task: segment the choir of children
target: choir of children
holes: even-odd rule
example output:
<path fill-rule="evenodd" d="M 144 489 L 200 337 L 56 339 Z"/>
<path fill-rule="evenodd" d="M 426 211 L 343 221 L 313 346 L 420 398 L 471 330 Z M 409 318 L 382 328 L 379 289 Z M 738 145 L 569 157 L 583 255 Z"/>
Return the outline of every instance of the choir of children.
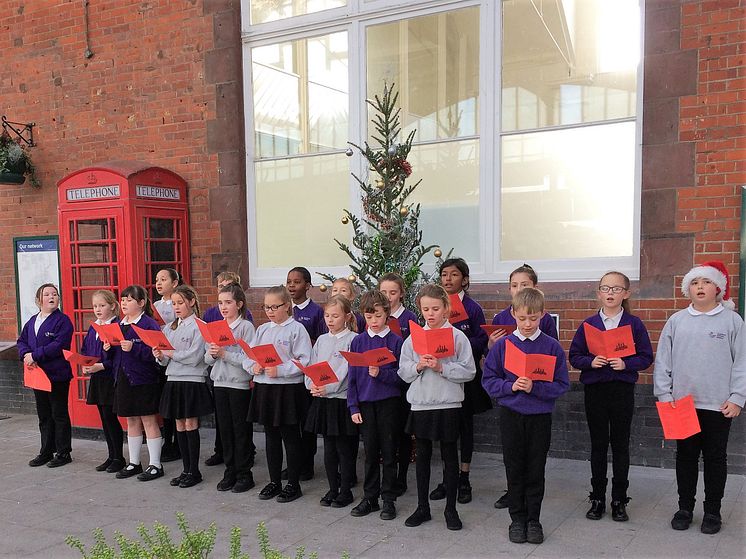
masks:
<path fill-rule="evenodd" d="M 269 481 L 257 496 L 288 503 L 302 496 L 300 481 L 312 478 L 317 435 L 324 437 L 324 464 L 329 488 L 319 504 L 339 508 L 352 504 L 359 437 L 365 449 L 363 496 L 350 515 L 361 518 L 377 510 L 384 521 L 396 518 L 395 500 L 406 491 L 412 440 L 416 442 L 417 509 L 404 521 L 411 528 L 430 520 L 430 500 L 446 499 L 444 514 L 448 530 L 463 528 L 455 505 L 473 500 L 469 474 L 473 450 L 473 416 L 497 404 L 508 491 L 494 506 L 510 508 L 509 541 L 540 544 L 545 539 L 540 519 L 555 400 L 569 389 L 567 358 L 559 342 L 556 323 L 546 312 L 536 272 L 525 263 L 509 276 L 512 304 L 495 316 L 490 336 L 481 306 L 468 295 L 469 267 L 462 258 L 443 261 L 439 271 L 441 285 L 425 284 L 416 299 L 425 328 L 418 325 L 417 315 L 404 307 L 405 281 L 393 272 L 380 277 L 378 288 L 364 293 L 355 312 L 355 286 L 348 278 L 337 279 L 323 308 L 308 298 L 312 275 L 304 266 L 289 270 L 286 285 L 267 289 L 262 306 L 268 320 L 255 331 L 238 275 L 224 271 L 218 278 L 218 305 L 205 312 L 204 322 L 224 320 L 220 343 L 208 336 L 211 327 L 200 321 L 197 294 L 172 268 L 159 269 L 153 284 L 161 298 L 153 304 L 166 324 L 161 334 L 145 289 L 133 284 L 122 291 L 119 302 L 111 291 L 97 290 L 90 299 L 95 320 L 82 342 L 80 353 L 93 359 L 81 366 L 83 374 L 90 377 L 87 402 L 98 407 L 108 450 L 108 458 L 94 469 L 148 482 L 162 476 L 160 415 L 174 421 L 184 471 L 170 483 L 183 489 L 201 482 L 199 417 L 215 410 L 219 440 L 208 464 L 225 463 L 225 472 L 216 489 L 241 493 L 254 487 L 253 421 L 264 426 Z M 704 459 L 705 497 L 701 531 L 712 535 L 721 529 L 720 509 L 727 475 L 726 450 L 730 425 L 746 402 L 746 333 L 728 295 L 728 272 L 720 261 L 697 266 L 684 276 L 681 289 L 692 305 L 670 317 L 660 337 L 654 367 L 654 393 L 668 406 L 691 394 L 702 431 L 677 441 L 676 468 L 679 503 L 670 525 L 677 530 L 687 529 L 693 520 L 700 453 Z M 618 271 L 603 275 L 596 292 L 601 309 L 580 323 L 569 350 L 569 361 L 580 373 L 591 445 L 591 492 L 587 519 L 600 520 L 606 511 L 607 450 L 612 449 L 611 516 L 614 521 L 628 521 L 630 443 L 635 387 L 639 374 L 653 363 L 653 350 L 644 323 L 629 312 L 630 279 Z M 28 378 L 47 380 L 34 388 L 41 438 L 40 452 L 28 465 L 58 467 L 71 462 L 71 429 L 67 406 L 72 367 L 63 355 L 72 346 L 73 324 L 59 309 L 60 295 L 55 285 L 43 284 L 35 295 L 40 312 L 25 324 L 17 345 Z M 444 479 L 430 492 L 430 465 L 434 441 L 440 442 Z M 123 457 L 123 433 L 117 417 L 127 418 L 128 464 Z M 144 469 L 139 461 L 145 432 L 150 464 Z M 287 485 L 282 486 L 283 445 L 287 459 Z M 111 338 L 104 328 L 120 326 L 120 339 Z"/>

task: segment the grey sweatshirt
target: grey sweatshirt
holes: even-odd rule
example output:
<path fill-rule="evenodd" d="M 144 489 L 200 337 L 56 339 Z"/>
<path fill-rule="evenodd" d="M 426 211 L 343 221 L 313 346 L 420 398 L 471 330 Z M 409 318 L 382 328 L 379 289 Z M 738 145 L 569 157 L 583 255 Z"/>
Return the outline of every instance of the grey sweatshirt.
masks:
<path fill-rule="evenodd" d="M 263 373 L 254 376 L 254 382 L 260 384 L 286 384 L 303 383 L 303 374 L 291 360 L 296 360 L 305 366 L 309 364 L 312 347 L 310 338 L 304 326 L 290 317 L 281 324 L 270 322 L 260 325 L 256 331 L 253 346 L 272 344 L 283 362 L 277 368 L 278 376 L 273 378 Z M 241 366 L 248 371 L 252 371 L 254 361 L 246 357 Z"/>
<path fill-rule="evenodd" d="M 195 315 L 193 314 L 180 322 L 174 331 L 171 327 L 173 323 L 168 324 L 163 331 L 170 343 L 175 349 L 173 356 L 169 358 L 165 356 L 157 362 L 166 367 L 166 374 L 169 381 L 205 382 L 207 374 L 207 365 L 204 361 L 204 341 L 195 322 Z"/>
<path fill-rule="evenodd" d="M 665 325 L 658 343 L 654 368 L 654 394 L 661 402 L 670 402 L 692 393 L 696 408 L 717 411 L 727 400 L 742 407 L 746 399 L 746 339 L 742 328 L 743 322 L 738 314 L 720 305 L 708 313 L 698 313 L 691 306 L 672 315 Z"/>
<path fill-rule="evenodd" d="M 221 358 L 213 358 L 209 353 L 209 344 L 205 344 L 204 362 L 212 367 L 210 375 L 216 387 L 229 388 L 244 390 L 250 390 L 250 381 L 253 375 L 241 366 L 246 356 L 240 345 L 236 344 L 224 347 L 225 355 Z M 251 346 L 254 342 L 255 329 L 252 323 L 245 319 L 240 318 L 229 325 L 236 340 L 242 339 Z"/>
<path fill-rule="evenodd" d="M 338 378 L 338 382 L 325 385 L 326 393 L 326 398 L 335 398 L 346 399 L 347 395 L 348 377 L 348 362 L 341 356 L 340 351 L 349 351 L 352 340 L 356 337 L 356 333 L 346 329 L 335 335 L 328 333 L 321 335 L 317 340 L 312 349 L 310 364 L 318 363 L 323 361 L 327 361 Z M 312 382 L 310 378 L 305 376 L 305 384 L 308 389 Z"/>
<path fill-rule="evenodd" d="M 429 368 L 423 369 L 419 374 L 416 367 L 420 357 L 414 350 L 411 336 L 405 340 L 401 351 L 398 374 L 406 382 L 410 384 L 407 394 L 407 400 L 411 405 L 412 411 L 421 411 L 439 409 L 460 408 L 464 397 L 464 391 L 463 384 L 473 379 L 476 373 L 476 369 L 470 342 L 463 332 L 446 322 L 445 328 L 450 328 L 454 333 L 455 355 L 440 360 L 443 372 L 439 373 Z M 431 329 L 425 325 L 426 330 Z"/>

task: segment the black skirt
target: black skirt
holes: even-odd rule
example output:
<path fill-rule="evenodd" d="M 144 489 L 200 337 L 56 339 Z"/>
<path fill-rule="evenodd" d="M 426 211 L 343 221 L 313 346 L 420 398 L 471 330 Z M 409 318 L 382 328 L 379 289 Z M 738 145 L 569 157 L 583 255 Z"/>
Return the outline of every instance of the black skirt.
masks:
<path fill-rule="evenodd" d="M 255 383 L 252 393 L 250 406 L 247 418 L 248 421 L 268 426 L 278 427 L 284 425 L 303 425 L 307 412 L 309 403 L 307 396 L 308 391 L 303 383 L 283 384 L 273 384 Z"/>
<path fill-rule="evenodd" d="M 441 409 L 417 411 L 413 411 L 409 414 L 405 430 L 408 433 L 415 435 L 415 438 L 434 441 L 454 442 L 459 439 L 460 429 L 460 415 L 463 411 L 459 408 L 450 408 L 448 409 Z"/>
<path fill-rule="evenodd" d="M 482 413 L 492 408 L 493 406 L 491 398 L 484 389 L 482 385 L 482 373 L 481 369 L 477 364 L 476 371 L 476 375 L 474 379 L 465 383 L 464 388 L 465 397 L 462 406 L 463 413 L 473 415 Z"/>
<path fill-rule="evenodd" d="M 213 409 L 212 399 L 205 382 L 196 382 L 167 380 L 160 401 L 160 413 L 164 418 L 173 419 L 183 419 L 203 416 L 212 413 Z"/>
<path fill-rule="evenodd" d="M 88 389 L 86 403 L 90 405 L 113 406 L 114 402 L 115 388 L 114 376 L 101 372 L 91 374 Z"/>
<path fill-rule="evenodd" d="M 343 435 L 356 436 L 358 433 L 358 429 L 351 419 L 351 415 L 347 407 L 347 402 L 346 398 L 334 398 L 314 397 L 310 407 L 304 427 L 305 431 L 326 436 L 339 436 Z"/>
<path fill-rule="evenodd" d="M 118 373 L 115 391 L 113 412 L 120 417 L 130 417 L 154 415 L 158 413 L 161 394 L 161 387 L 159 383 L 138 385 L 132 386 L 123 370 L 121 368 Z"/>

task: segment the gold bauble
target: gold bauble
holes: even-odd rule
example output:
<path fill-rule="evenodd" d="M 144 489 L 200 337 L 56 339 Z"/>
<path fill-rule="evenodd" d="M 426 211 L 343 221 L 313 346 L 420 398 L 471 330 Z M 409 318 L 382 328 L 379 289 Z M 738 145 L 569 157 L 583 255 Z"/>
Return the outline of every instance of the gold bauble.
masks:
<path fill-rule="evenodd" d="M 434 255 L 436 258 L 440 258 L 442 255 L 442 251 L 438 248 L 434 250 Z"/>
<path fill-rule="evenodd" d="M 349 275 L 347 279 L 351 282 L 353 283 L 357 281 L 357 279 L 356 275 L 352 274 L 350 275 Z"/>
<path fill-rule="evenodd" d="M 343 216 L 341 219 L 341 223 L 346 225 L 347 224 L 349 223 L 349 220 L 347 216 Z"/>
<path fill-rule="evenodd" d="M 328 288 L 327 287 L 325 284 L 321 284 L 319 287 L 319 291 L 322 292 L 326 292 Z"/>
<path fill-rule="evenodd" d="M 400 208 L 399 212 L 401 216 L 407 216 L 409 212 L 409 208 L 406 206 L 404 206 Z"/>
<path fill-rule="evenodd" d="M 376 179 L 375 183 L 377 188 L 382 189 L 383 189 L 385 185 L 383 180 L 381 179 Z"/>

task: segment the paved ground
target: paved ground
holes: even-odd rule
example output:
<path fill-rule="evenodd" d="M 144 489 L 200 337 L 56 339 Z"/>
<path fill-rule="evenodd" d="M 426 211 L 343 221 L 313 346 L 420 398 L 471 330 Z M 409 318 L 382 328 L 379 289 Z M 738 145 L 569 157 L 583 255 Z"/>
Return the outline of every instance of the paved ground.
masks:
<path fill-rule="evenodd" d="M 184 511 L 191 525 L 203 527 L 214 521 L 219 527 L 215 558 L 226 557 L 229 528 L 236 524 L 244 530 L 244 548 L 255 558 L 260 556 L 254 533 L 257 523 L 265 521 L 273 545 L 291 555 L 299 545 L 318 553 L 320 559 L 340 557 L 345 550 L 353 557 L 512 557 L 552 558 L 641 557 L 705 557 L 746 558 L 746 490 L 743 476 L 729 475 L 723 507 L 724 526 L 721 533 L 710 537 L 700 533 L 701 507 L 695 512 L 695 525 L 686 532 L 674 532 L 668 524 L 676 503 L 674 471 L 634 466 L 631 471 L 630 523 L 615 523 L 607 516 L 596 522 L 586 520 L 589 467 L 587 462 L 550 459 L 542 520 L 547 538 L 543 545 L 512 544 L 507 540 L 508 513 L 491 505 L 506 484 L 500 455 L 476 454 L 472 476 L 475 500 L 459 509 L 465 528 L 459 532 L 446 531 L 442 515 L 442 502 L 432 503 L 433 520 L 418 528 L 406 528 L 402 521 L 415 509 L 414 468 L 410 470 L 410 491 L 398 501 L 399 518 L 386 522 L 373 515 L 366 518 L 351 518 L 348 509 L 321 508 L 317 502 L 326 489 L 318 474 L 322 473 L 321 454 L 317 455 L 317 479 L 304 484 L 305 497 L 291 504 L 258 501 L 257 489 L 245 494 L 218 493 L 214 486 L 222 476 L 222 467 L 204 468 L 205 482 L 191 489 L 170 488 L 167 480 L 181 470 L 176 463 L 166 464 L 166 478 L 145 484 L 134 480 L 115 480 L 112 475 L 93 471 L 106 447 L 102 442 L 74 440 L 73 464 L 57 469 L 27 467 L 27 463 L 38 451 L 38 434 L 33 416 L 17 416 L 0 421 L 0 558 L 32 557 L 57 558 L 81 556 L 63 543 L 66 535 L 74 534 L 90 545 L 92 528 L 101 527 L 110 539 L 116 529 L 134 537 L 137 524 L 142 522 L 149 526 L 156 520 L 175 526 L 175 511 Z M 267 482 L 266 463 L 260 451 L 254 471 L 259 489 Z M 203 429 L 203 457 L 211 447 L 213 431 Z M 257 432 L 255 441 L 263 448 L 263 435 Z M 441 474 L 433 472 L 434 481 Z"/>

